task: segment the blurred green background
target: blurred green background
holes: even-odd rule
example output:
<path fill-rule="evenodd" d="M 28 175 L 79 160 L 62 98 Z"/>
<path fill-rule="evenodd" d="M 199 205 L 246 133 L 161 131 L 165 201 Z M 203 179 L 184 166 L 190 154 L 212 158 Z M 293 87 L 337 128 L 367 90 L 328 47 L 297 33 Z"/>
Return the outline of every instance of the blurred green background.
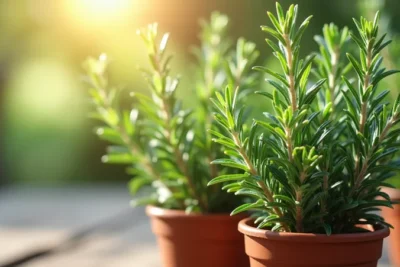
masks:
<path fill-rule="evenodd" d="M 96 182 L 129 181 L 121 166 L 103 165 L 100 160 L 105 148 L 93 133 L 94 122 L 87 117 L 90 107 L 86 89 L 81 80 L 81 62 L 88 56 L 96 56 L 103 52 L 107 53 L 112 60 L 112 78 L 115 83 L 131 90 L 146 90 L 144 82 L 136 69 L 137 65 L 145 64 L 144 48 L 135 33 L 136 29 L 155 21 L 159 22 L 161 30 L 171 32 L 172 44 L 169 51 L 175 54 L 175 68 L 183 77 L 183 84 L 180 88 L 182 96 L 189 95 L 192 90 L 187 66 L 194 63 L 190 53 L 190 47 L 198 43 L 197 35 L 199 31 L 198 20 L 202 17 L 208 18 L 211 12 L 215 10 L 228 14 L 231 19 L 231 38 L 242 36 L 257 43 L 262 53 L 262 62 L 270 62 L 270 51 L 264 42 L 265 34 L 259 30 L 259 25 L 268 23 L 266 11 L 274 9 L 275 1 L 268 0 L 100 0 L 1 0 L 0 5 L 0 72 L 1 128 L 0 183 L 57 184 L 84 182 Z M 396 40 L 400 32 L 400 25 L 395 18 L 400 16 L 400 1 L 396 0 L 305 0 L 299 1 L 280 1 L 285 8 L 291 3 L 299 3 L 300 19 L 314 13 L 314 18 L 304 38 L 302 54 L 308 53 L 318 48 L 312 37 L 320 32 L 323 24 L 333 22 L 340 26 L 349 25 L 353 30 L 352 17 L 363 15 L 371 19 L 378 9 L 382 12 L 381 25 L 394 41 L 390 49 L 384 52 L 387 57 L 385 64 L 390 68 L 400 68 L 400 42 Z M 387 83 L 394 92 L 400 91 L 399 78 L 394 77 Z"/>

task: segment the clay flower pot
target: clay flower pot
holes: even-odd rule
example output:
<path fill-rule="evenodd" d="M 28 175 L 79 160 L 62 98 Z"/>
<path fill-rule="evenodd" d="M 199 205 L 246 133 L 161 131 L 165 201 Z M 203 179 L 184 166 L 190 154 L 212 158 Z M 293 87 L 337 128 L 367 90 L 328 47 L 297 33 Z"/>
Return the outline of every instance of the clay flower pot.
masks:
<path fill-rule="evenodd" d="M 159 248 L 161 252 L 161 256 L 163 267 L 249 267 L 249 260 L 244 251 L 244 242 L 243 235 L 237 231 L 237 225 L 245 216 L 229 216 L 229 214 L 204 215 L 198 214 L 193 214 L 187 215 L 184 211 L 164 209 L 152 206 L 146 206 L 146 214 L 151 218 L 152 230 L 157 237 Z"/>
<path fill-rule="evenodd" d="M 393 209 L 389 208 L 382 208 L 382 216 L 384 217 L 385 221 L 392 225 L 395 229 L 390 229 L 389 246 L 389 256 L 393 266 L 400 266 L 400 204 L 393 205 Z M 400 190 L 389 188 L 385 188 L 382 190 L 388 194 L 392 200 L 396 201 L 400 201 Z"/>
<path fill-rule="evenodd" d="M 389 229 L 385 227 L 381 229 L 366 233 L 350 234 L 341 234 L 328 236 L 321 234 L 281 233 L 258 229 L 253 226 L 252 219 L 246 218 L 239 223 L 239 231 L 245 235 L 245 247 L 247 255 L 250 257 L 250 267 L 257 267 L 319 267 L 327 266 L 332 267 L 351 267 L 376 267 L 382 252 L 383 239 L 389 235 Z"/>

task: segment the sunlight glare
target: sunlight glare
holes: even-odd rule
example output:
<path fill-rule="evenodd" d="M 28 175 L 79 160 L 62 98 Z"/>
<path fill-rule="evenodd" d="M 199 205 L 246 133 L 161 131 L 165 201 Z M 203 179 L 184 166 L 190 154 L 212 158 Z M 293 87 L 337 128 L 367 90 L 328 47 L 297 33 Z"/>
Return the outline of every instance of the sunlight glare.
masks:
<path fill-rule="evenodd" d="M 128 17 L 132 9 L 133 3 L 137 0 L 70 0 L 65 2 L 68 10 L 75 19 L 82 23 L 89 24 L 93 24 L 104 23 L 122 19 Z"/>

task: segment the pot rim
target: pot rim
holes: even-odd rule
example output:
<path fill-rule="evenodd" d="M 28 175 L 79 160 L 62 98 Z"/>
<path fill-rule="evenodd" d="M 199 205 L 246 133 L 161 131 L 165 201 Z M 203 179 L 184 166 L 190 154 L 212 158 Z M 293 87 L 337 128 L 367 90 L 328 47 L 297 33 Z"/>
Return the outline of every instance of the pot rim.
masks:
<path fill-rule="evenodd" d="M 190 219 L 202 219 L 202 218 L 218 220 L 230 220 L 233 218 L 245 218 L 248 216 L 246 215 L 236 215 L 232 216 L 231 217 L 229 213 L 207 213 L 209 214 L 193 213 L 188 214 L 183 210 L 179 210 L 167 209 L 151 205 L 147 205 L 145 209 L 146 213 L 149 217 L 168 218 L 182 218 L 182 217 Z"/>
<path fill-rule="evenodd" d="M 351 243 L 369 241 L 382 239 L 388 236 L 390 232 L 388 226 L 382 226 L 382 228 L 372 232 L 364 233 L 336 234 L 329 236 L 324 234 L 302 233 L 273 232 L 272 231 L 259 229 L 252 226 L 253 218 L 245 218 L 239 222 L 238 229 L 243 234 L 248 236 L 271 240 L 282 241 L 286 241 L 308 243 Z"/>

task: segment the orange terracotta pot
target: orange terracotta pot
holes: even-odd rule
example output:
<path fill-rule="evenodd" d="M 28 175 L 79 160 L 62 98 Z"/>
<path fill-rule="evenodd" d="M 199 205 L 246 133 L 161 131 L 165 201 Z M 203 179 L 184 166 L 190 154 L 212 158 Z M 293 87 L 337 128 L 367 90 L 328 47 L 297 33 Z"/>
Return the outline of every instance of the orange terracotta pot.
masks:
<path fill-rule="evenodd" d="M 390 229 L 389 246 L 389 255 L 391 262 L 393 266 L 400 266 L 400 204 L 395 204 L 393 209 L 389 208 L 382 208 L 382 216 L 384 217 L 385 221 L 392 225 L 395 229 Z M 393 189 L 389 188 L 385 188 L 382 190 L 388 194 L 392 200 L 396 201 L 400 201 L 400 190 Z"/>
<path fill-rule="evenodd" d="M 243 220 L 239 224 L 239 231 L 245 235 L 245 246 L 246 252 L 250 259 L 250 267 L 257 267 L 329 267 L 376 267 L 382 252 L 383 239 L 389 235 L 389 229 L 385 227 L 368 233 L 346 234 L 341 234 L 329 236 L 321 234 L 281 233 L 258 229 L 254 227 L 251 219 L 248 218 Z"/>
<path fill-rule="evenodd" d="M 229 214 L 220 214 L 210 215 L 192 214 L 188 215 L 183 211 L 164 209 L 152 206 L 147 206 L 146 211 L 147 215 L 151 218 L 152 230 L 157 237 L 158 245 L 160 250 L 163 267 L 249 267 L 249 260 L 244 251 L 244 239 L 242 234 L 237 231 L 237 225 L 245 216 L 229 216 Z"/>

